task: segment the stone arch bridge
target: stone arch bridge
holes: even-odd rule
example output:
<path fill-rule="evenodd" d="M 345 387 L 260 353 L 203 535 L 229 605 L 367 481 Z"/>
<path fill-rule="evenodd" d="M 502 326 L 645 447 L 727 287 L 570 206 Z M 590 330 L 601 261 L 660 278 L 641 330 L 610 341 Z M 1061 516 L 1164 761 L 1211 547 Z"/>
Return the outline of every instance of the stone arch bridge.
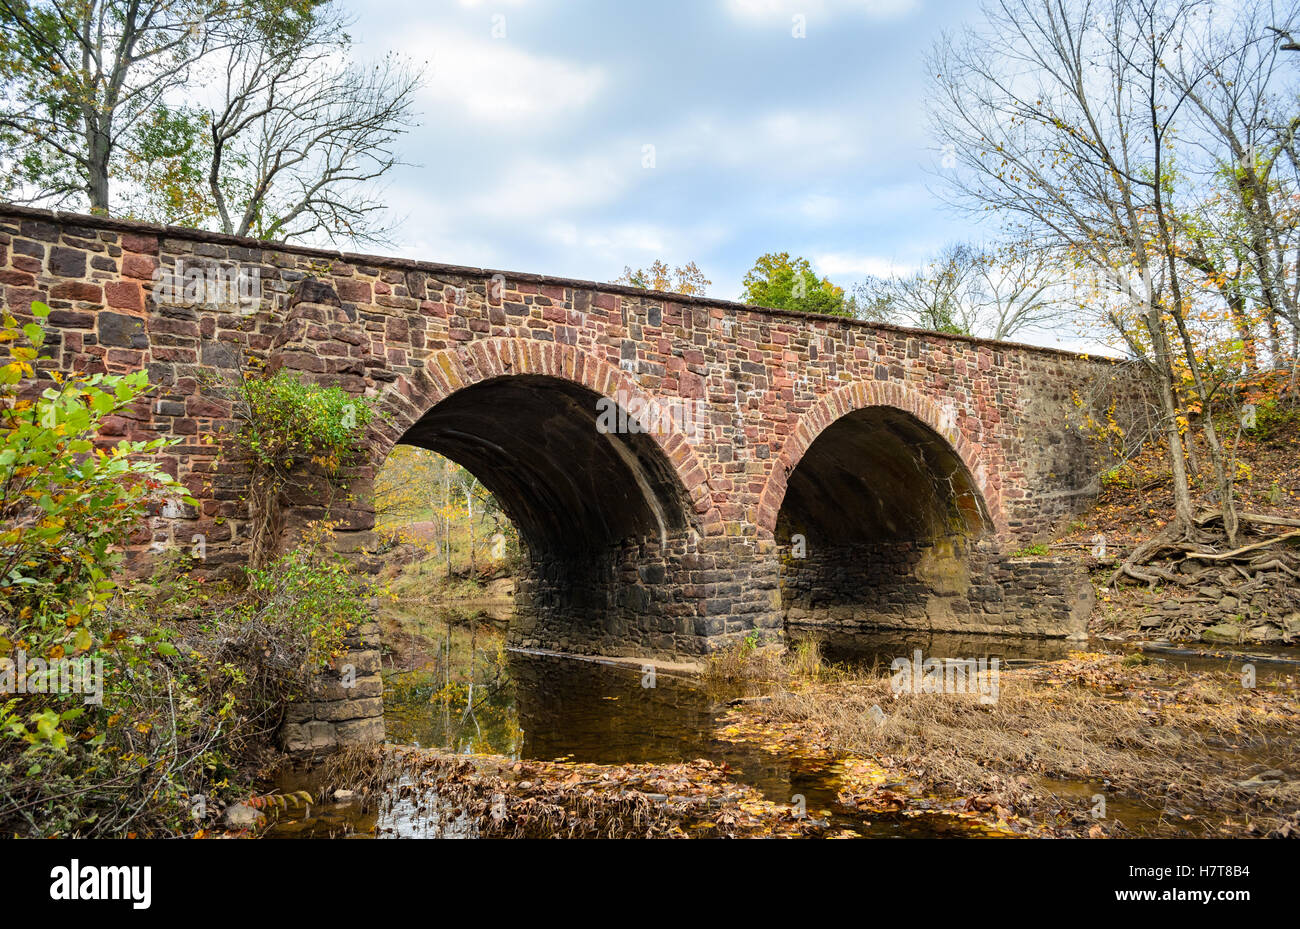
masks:
<path fill-rule="evenodd" d="M 0 206 L 0 287 L 6 307 L 25 322 L 38 298 L 53 307 L 41 370 L 147 370 L 156 391 L 130 414 L 108 423 L 104 438 L 175 436 L 163 462 L 200 502 L 166 508 L 136 540 L 138 557 L 203 536 L 212 571 L 240 562 L 246 537 L 242 478 L 205 439 L 235 429 L 231 384 L 250 359 L 372 398 L 381 414 L 365 436 L 370 460 L 351 476 L 350 495 L 292 500 L 290 526 L 327 516 L 339 521 L 338 547 L 369 561 L 377 555 L 371 490 L 374 474 L 397 442 L 430 448 L 466 466 L 499 500 L 519 529 L 530 559 L 512 639 L 518 644 L 606 654 L 699 653 L 789 620 L 1059 636 L 1082 632 L 1092 590 L 1078 570 L 1049 559 L 1013 558 L 1010 554 L 1086 504 L 1095 489 L 1095 452 L 1076 427 L 1076 400 L 1114 365 L 1064 352 L 572 280 L 337 252 L 86 216 Z"/>

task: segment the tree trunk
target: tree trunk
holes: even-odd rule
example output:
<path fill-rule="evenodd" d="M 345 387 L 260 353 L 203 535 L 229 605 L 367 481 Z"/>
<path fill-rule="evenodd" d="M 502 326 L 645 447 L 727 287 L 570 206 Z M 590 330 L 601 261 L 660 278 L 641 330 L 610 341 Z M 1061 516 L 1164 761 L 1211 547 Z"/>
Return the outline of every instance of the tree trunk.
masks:
<path fill-rule="evenodd" d="M 1152 338 L 1155 357 L 1158 396 L 1165 425 L 1165 431 L 1174 486 L 1175 520 L 1184 531 L 1190 531 L 1194 526 L 1194 514 L 1182 441 L 1177 419 L 1177 408 L 1174 397 L 1173 380 L 1168 341 L 1164 329 L 1159 308 L 1153 301 L 1147 315 L 1147 327 Z"/>
<path fill-rule="evenodd" d="M 86 191 L 89 200 L 91 214 L 108 215 L 109 209 L 109 161 L 111 149 L 109 138 L 103 130 L 97 127 L 87 129 Z"/>
<path fill-rule="evenodd" d="M 475 531 L 474 522 L 473 499 L 472 493 L 470 488 L 466 487 L 466 496 L 469 531 L 469 550 L 470 558 L 471 576 L 476 575 L 475 545 Z"/>

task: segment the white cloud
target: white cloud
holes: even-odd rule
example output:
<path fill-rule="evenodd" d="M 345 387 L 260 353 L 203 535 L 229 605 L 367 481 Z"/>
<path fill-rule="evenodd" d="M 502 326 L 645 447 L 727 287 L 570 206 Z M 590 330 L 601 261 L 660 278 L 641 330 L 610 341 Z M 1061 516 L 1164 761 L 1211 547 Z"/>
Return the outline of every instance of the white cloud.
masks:
<path fill-rule="evenodd" d="M 782 110 L 770 111 L 744 119 L 720 120 L 698 114 L 668 129 L 661 140 L 651 133 L 646 140 L 656 144 L 658 165 L 668 170 L 685 169 L 697 164 L 713 164 L 742 169 L 760 176 L 803 177 L 810 179 L 834 166 L 869 161 L 870 134 L 862 120 L 844 118 L 844 114 L 833 110 Z"/>
<path fill-rule="evenodd" d="M 919 6 L 919 0 L 725 0 L 726 7 L 733 17 L 741 21 L 753 24 L 766 23 L 776 19 L 788 21 L 795 15 L 804 15 L 810 23 L 818 19 L 828 19 L 840 15 L 857 15 L 872 19 L 886 19 L 905 15 Z"/>
<path fill-rule="evenodd" d="M 843 252 L 815 254 L 811 260 L 818 273 L 828 276 L 843 276 L 847 275 L 860 276 L 870 275 L 877 276 L 906 275 L 917 270 L 917 266 L 898 263 L 894 260 L 877 255 L 862 255 Z"/>
<path fill-rule="evenodd" d="M 669 226 L 650 223 L 584 222 L 556 221 L 545 228 L 546 238 L 566 248 L 580 250 L 584 261 L 595 266 L 615 267 L 644 265 L 655 259 L 663 259 L 671 265 L 697 260 L 733 235 L 733 230 L 716 224 Z"/>
<path fill-rule="evenodd" d="M 838 198 L 821 194 L 811 194 L 802 198 L 798 206 L 798 211 L 804 216 L 813 221 L 826 222 L 841 216 L 844 210 L 844 203 Z"/>
<path fill-rule="evenodd" d="M 570 160 L 553 161 L 525 158 L 508 167 L 490 187 L 468 193 L 464 200 L 463 209 L 495 218 L 507 217 L 532 218 L 563 215 L 572 210 L 597 206 L 613 201 L 625 190 L 630 175 L 640 167 L 633 154 L 629 154 L 625 166 L 619 164 L 616 156 L 590 155 Z"/>
<path fill-rule="evenodd" d="M 511 124 L 549 119 L 565 111 L 581 111 L 597 97 L 607 81 L 603 68 L 529 53 L 508 38 L 491 39 L 485 26 L 483 39 L 427 27 L 398 38 L 398 49 L 416 61 L 427 62 L 429 70 L 423 96 L 437 106 L 458 107 L 474 120 L 490 123 Z"/>
<path fill-rule="evenodd" d="M 665 230 L 656 226 L 645 224 L 620 224 L 581 228 L 573 222 L 554 222 L 547 227 L 547 236 L 566 247 L 579 247 L 607 254 L 626 254 L 632 251 L 656 255 L 661 254 L 665 248 Z"/>

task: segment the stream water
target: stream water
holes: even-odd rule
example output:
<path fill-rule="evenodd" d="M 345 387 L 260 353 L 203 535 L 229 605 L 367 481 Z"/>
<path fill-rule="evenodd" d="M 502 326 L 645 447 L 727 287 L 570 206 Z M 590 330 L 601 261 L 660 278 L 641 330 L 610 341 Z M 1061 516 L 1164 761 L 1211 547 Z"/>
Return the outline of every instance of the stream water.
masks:
<path fill-rule="evenodd" d="M 658 671 L 653 687 L 645 687 L 639 668 L 600 661 L 506 649 L 503 621 L 428 607 L 405 614 L 400 625 L 411 641 L 385 639 L 385 715 L 389 741 L 459 753 L 492 753 L 519 759 L 556 760 L 609 764 L 688 762 L 699 757 L 730 766 L 736 778 L 755 787 L 771 800 L 785 804 L 802 794 L 809 810 L 832 808 L 837 788 L 829 763 L 784 758 L 753 746 L 718 739 L 719 720 L 729 709 L 728 701 L 757 692 L 752 689 L 707 687 L 697 678 Z M 860 665 L 883 664 L 919 649 L 927 656 L 997 658 L 1008 669 L 1061 658 L 1082 646 L 1061 641 L 927 634 L 877 633 L 828 636 L 818 633 L 822 654 L 828 660 Z M 274 825 L 269 836 L 472 836 L 473 829 L 454 817 L 416 816 L 400 802 L 384 813 L 361 811 L 355 803 L 322 803 L 300 817 Z M 865 818 L 835 813 L 832 825 L 871 837 L 984 835 L 948 815 L 900 815 Z M 1108 814 L 1141 832 L 1155 822 L 1162 812 L 1116 798 L 1108 803 Z M 1240 666 L 1240 657 L 1166 654 L 1152 657 L 1198 669 Z M 1099 786 L 1082 781 L 1045 784 L 1052 792 L 1084 802 Z M 1280 654 L 1290 661 L 1258 663 L 1260 677 L 1297 672 L 1291 649 Z M 290 790 L 305 783 L 290 773 L 280 786 Z M 1090 651 L 1116 647 L 1094 641 Z"/>

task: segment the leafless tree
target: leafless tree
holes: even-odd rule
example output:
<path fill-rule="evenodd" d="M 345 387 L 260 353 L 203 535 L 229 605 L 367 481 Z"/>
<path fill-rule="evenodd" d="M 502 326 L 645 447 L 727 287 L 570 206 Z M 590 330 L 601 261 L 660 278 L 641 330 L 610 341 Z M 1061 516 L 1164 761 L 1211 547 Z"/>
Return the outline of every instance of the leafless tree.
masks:
<path fill-rule="evenodd" d="M 1187 142 L 1215 173 L 1215 188 L 1205 192 L 1205 208 L 1197 211 L 1197 233 L 1185 260 L 1217 281 L 1229 280 L 1235 286 L 1225 292 L 1239 325 L 1244 328 L 1246 300 L 1252 297 L 1265 307 L 1274 361 L 1289 353 L 1294 367 L 1300 324 L 1300 275 L 1295 274 L 1300 252 L 1300 222 L 1294 202 L 1300 193 L 1296 139 L 1300 126 L 1299 58 L 1290 54 L 1292 22 L 1300 17 L 1294 9 L 1281 21 L 1276 5 L 1266 0 L 1250 0 L 1235 10 L 1229 30 L 1207 18 L 1199 24 L 1199 34 L 1179 54 L 1162 61 L 1162 72 L 1188 101 L 1194 130 L 1186 134 Z M 1290 326 L 1291 346 L 1283 343 L 1280 320 Z"/>
<path fill-rule="evenodd" d="M 1019 242 L 1008 242 L 983 248 L 976 255 L 975 270 L 967 298 L 960 305 L 962 327 L 971 334 L 998 340 L 1005 340 L 1025 331 L 1043 327 L 1058 319 L 1063 313 L 1057 296 L 1060 278 L 1059 264 L 1050 252 Z"/>
<path fill-rule="evenodd" d="M 1105 303 L 1105 316 L 1149 369 L 1160 399 L 1175 487 L 1176 523 L 1185 530 L 1194 524 L 1175 390 L 1174 354 L 1164 316 L 1182 314 L 1178 283 L 1166 260 L 1168 204 L 1163 201 L 1169 171 L 1167 143 L 1182 101 L 1158 76 L 1160 58 L 1174 52 L 1184 23 L 1198 5 L 1194 0 L 1077 0 L 999 0 L 989 6 L 987 27 L 944 38 L 936 47 L 930 65 L 935 78 L 931 122 L 938 141 L 955 156 L 959 168 L 950 178 L 957 202 L 982 212 L 991 208 L 1021 227 L 1027 239 L 1050 246 L 1125 297 Z"/>
<path fill-rule="evenodd" d="M 1044 325 L 1060 315 L 1061 309 L 1054 296 L 1059 274 L 1049 253 L 1022 243 L 1008 242 L 980 247 L 964 244 L 949 245 L 922 269 L 908 274 L 870 277 L 854 290 L 855 299 L 865 317 L 940 331 L 955 332 L 1003 341 L 1022 331 Z"/>
<path fill-rule="evenodd" d="M 924 267 L 909 274 L 869 277 L 855 288 L 854 296 L 860 311 L 868 318 L 914 326 L 920 328 L 945 332 L 964 332 L 961 323 L 963 312 L 960 305 L 966 298 L 971 283 L 977 274 L 978 254 L 971 246 L 959 242 L 945 247 L 935 259 Z"/>
<path fill-rule="evenodd" d="M 300 239 L 315 235 L 365 241 L 383 240 L 383 201 L 375 195 L 375 184 L 400 162 L 393 143 L 414 123 L 414 97 L 422 81 L 422 72 L 390 56 L 373 65 L 349 63 L 348 19 L 332 5 L 319 8 L 298 30 L 268 34 L 251 22 L 226 57 L 222 98 L 211 110 L 208 185 L 223 232 L 277 239 Z"/>

